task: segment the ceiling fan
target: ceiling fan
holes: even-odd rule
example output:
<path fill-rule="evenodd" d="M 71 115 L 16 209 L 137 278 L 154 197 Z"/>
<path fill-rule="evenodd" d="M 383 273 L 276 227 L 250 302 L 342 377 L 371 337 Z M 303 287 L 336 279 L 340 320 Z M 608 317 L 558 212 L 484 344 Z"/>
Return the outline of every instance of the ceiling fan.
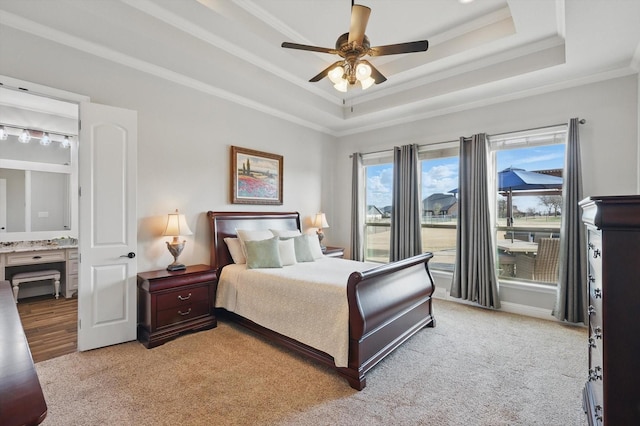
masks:
<path fill-rule="evenodd" d="M 342 59 L 334 63 L 309 80 L 311 82 L 317 82 L 327 76 L 334 84 L 337 91 L 346 92 L 348 87 L 359 81 L 363 90 L 374 84 L 380 84 L 388 79 L 381 73 L 368 61 L 362 58 L 366 56 L 381 56 L 426 51 L 429 45 L 427 40 L 380 46 L 370 47 L 370 43 L 365 31 L 371 11 L 369 7 L 355 4 L 352 0 L 351 17 L 349 32 L 341 35 L 336 42 L 335 49 L 285 42 L 280 45 L 284 48 L 312 51 L 339 55 Z"/>

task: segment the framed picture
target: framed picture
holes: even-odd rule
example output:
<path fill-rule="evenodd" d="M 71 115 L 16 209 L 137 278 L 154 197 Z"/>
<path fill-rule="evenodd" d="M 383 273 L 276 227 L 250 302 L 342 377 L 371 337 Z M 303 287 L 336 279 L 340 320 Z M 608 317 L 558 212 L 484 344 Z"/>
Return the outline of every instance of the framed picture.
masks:
<path fill-rule="evenodd" d="M 283 156 L 232 146 L 231 147 L 231 182 L 232 204 L 254 204 L 283 205 Z"/>

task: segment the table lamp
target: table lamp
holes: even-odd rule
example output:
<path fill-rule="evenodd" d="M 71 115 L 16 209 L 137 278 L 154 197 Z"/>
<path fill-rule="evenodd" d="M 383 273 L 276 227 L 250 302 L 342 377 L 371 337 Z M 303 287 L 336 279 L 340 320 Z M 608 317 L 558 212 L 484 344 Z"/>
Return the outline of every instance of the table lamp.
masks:
<path fill-rule="evenodd" d="M 166 228 L 163 234 L 165 236 L 172 236 L 173 238 L 172 242 L 166 242 L 169 251 L 174 258 L 174 262 L 167 266 L 167 271 L 173 271 L 183 270 L 187 267 L 183 264 L 178 262 L 178 258 L 183 250 L 186 240 L 179 242 L 179 236 L 192 235 L 192 233 L 187 224 L 184 215 L 179 213 L 178 209 L 176 209 L 175 213 L 168 214 L 168 219 Z"/>
<path fill-rule="evenodd" d="M 323 228 L 328 228 L 329 225 L 326 219 L 326 215 L 322 212 L 318 212 L 312 222 L 312 226 L 318 228 L 316 233 L 317 233 L 320 243 L 321 248 L 323 251 L 327 248 L 321 244 L 324 237 Z"/>

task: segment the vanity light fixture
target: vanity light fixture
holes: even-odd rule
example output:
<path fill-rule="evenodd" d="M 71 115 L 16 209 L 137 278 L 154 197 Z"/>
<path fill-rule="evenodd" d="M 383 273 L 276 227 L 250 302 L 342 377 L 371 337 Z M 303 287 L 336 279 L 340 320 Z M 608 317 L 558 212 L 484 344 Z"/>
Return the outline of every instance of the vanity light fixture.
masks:
<path fill-rule="evenodd" d="M 51 139 L 48 132 L 43 132 L 42 136 L 40 140 L 40 144 L 44 146 L 47 146 L 51 144 Z"/>
<path fill-rule="evenodd" d="M 31 139 L 31 135 L 29 131 L 27 129 L 23 129 L 18 139 L 21 143 L 25 144 L 29 143 Z"/>
<path fill-rule="evenodd" d="M 62 148 L 70 148 L 73 135 L 51 131 L 43 129 L 17 127 L 11 124 L 0 123 L 0 140 L 7 140 L 10 134 L 13 136 L 18 136 L 18 141 L 24 144 L 28 144 L 32 138 L 39 139 L 42 146 L 49 146 L 54 142 L 58 142 Z"/>
<path fill-rule="evenodd" d="M 71 141 L 69 136 L 65 135 L 63 140 L 64 141 L 60 142 L 62 148 L 69 148 L 71 144 Z"/>

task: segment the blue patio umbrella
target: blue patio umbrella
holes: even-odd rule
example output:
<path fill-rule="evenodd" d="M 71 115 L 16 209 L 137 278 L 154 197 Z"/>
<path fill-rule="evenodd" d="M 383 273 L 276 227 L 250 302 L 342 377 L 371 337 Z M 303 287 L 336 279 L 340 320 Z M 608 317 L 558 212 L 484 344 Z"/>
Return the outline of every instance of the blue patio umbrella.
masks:
<path fill-rule="evenodd" d="M 530 191 L 561 190 L 563 185 L 563 178 L 556 176 L 541 173 L 517 168 L 510 167 L 503 170 L 498 173 L 498 190 L 507 196 L 507 210 L 508 214 L 507 221 L 507 226 L 512 226 L 513 222 L 513 206 L 512 199 L 514 191 L 518 192 L 518 195 L 534 195 L 540 192 L 531 193 Z M 452 193 L 458 193 L 458 188 L 448 191 Z M 552 191 L 557 194 L 557 191 Z"/>
<path fill-rule="evenodd" d="M 563 179 L 560 177 L 540 173 L 517 168 L 510 167 L 503 170 L 498 173 L 498 191 L 506 192 L 507 198 L 507 210 L 508 214 L 507 221 L 507 226 L 512 226 L 513 222 L 513 206 L 512 199 L 514 191 L 526 191 L 562 189 L 563 183 Z"/>

